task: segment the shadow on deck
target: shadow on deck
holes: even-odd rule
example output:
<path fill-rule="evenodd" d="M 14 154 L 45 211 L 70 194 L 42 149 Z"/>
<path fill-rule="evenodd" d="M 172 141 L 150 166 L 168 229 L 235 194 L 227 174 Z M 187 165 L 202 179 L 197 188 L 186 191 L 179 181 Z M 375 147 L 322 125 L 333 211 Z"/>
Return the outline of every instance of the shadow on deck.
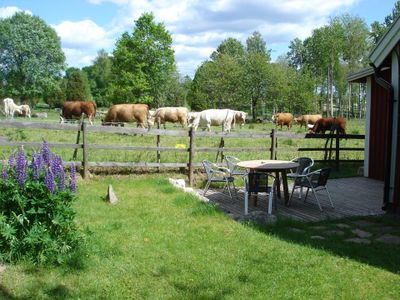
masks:
<path fill-rule="evenodd" d="M 296 189 L 289 207 L 285 206 L 283 202 L 283 198 L 280 199 L 274 195 L 275 200 L 273 213 L 279 217 L 283 217 L 303 221 L 318 221 L 328 219 L 335 219 L 356 216 L 361 216 L 380 215 L 385 213 L 381 210 L 383 195 L 383 182 L 363 177 L 352 177 L 354 178 L 329 179 L 328 186 L 335 208 L 331 208 L 327 195 L 325 191 L 321 191 L 317 193 L 324 211 L 321 212 L 314 197 L 310 191 L 306 202 L 298 198 L 300 191 Z M 207 193 L 206 197 L 212 202 L 218 204 L 221 209 L 229 214 L 236 219 L 244 217 L 244 191 L 241 187 L 238 191 L 238 199 L 235 198 L 231 199 L 227 191 L 223 194 L 221 189 L 210 189 Z M 254 206 L 253 201 L 249 200 L 249 213 L 257 211 L 267 212 L 268 197 L 265 193 L 258 196 L 257 206 Z M 292 186 L 289 182 L 289 191 L 292 191 Z"/>

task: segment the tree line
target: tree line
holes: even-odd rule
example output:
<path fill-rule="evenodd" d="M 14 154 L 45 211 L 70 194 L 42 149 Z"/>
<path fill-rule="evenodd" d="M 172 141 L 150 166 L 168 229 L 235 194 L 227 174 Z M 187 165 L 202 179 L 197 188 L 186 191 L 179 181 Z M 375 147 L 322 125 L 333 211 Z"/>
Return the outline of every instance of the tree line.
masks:
<path fill-rule="evenodd" d="M 291 41 L 288 53 L 271 62 L 271 52 L 261 34 L 256 31 L 244 43 L 232 37 L 222 41 L 209 58 L 198 66 L 193 79 L 188 76 L 183 76 L 177 71 L 171 36 L 162 23 L 156 23 L 153 13 L 145 13 L 136 20 L 131 33 L 125 31 L 116 42 L 112 54 L 100 49 L 92 65 L 81 68 L 67 68 L 59 37 L 54 30 L 39 17 L 21 13 L 0 20 L 0 97 L 11 97 L 34 106 L 37 102 L 44 102 L 53 107 L 60 107 L 65 100 L 94 100 L 100 108 L 119 103 L 147 103 L 153 108 L 164 106 L 186 106 L 194 111 L 210 108 L 228 108 L 246 111 L 255 119 L 269 117 L 272 112 L 287 111 L 297 114 L 324 112 L 328 115 L 351 114 L 362 113 L 365 94 L 363 86 L 349 90 L 345 75 L 368 65 L 367 55 L 397 16 L 400 10 L 400 1 L 397 1 L 390 15 L 381 24 L 377 21 L 368 26 L 362 18 L 346 14 L 331 18 L 327 25 L 314 29 L 310 37 L 303 40 L 296 38 Z"/>

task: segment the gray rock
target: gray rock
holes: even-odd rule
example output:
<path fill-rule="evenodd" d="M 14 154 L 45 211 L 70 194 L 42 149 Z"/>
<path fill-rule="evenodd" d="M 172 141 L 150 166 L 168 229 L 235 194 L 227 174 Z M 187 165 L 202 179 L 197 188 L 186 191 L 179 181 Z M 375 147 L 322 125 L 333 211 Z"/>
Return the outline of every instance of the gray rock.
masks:
<path fill-rule="evenodd" d="M 347 224 L 341 223 L 339 223 L 335 225 L 337 226 L 337 227 L 342 229 L 346 229 L 351 228 L 351 226 Z"/>
<path fill-rule="evenodd" d="M 376 239 L 376 241 L 382 242 L 388 244 L 392 244 L 399 245 L 400 243 L 400 237 L 395 235 L 389 234 L 385 234 Z"/>
<path fill-rule="evenodd" d="M 352 221 L 352 223 L 360 226 L 371 226 L 375 225 L 376 227 L 376 223 L 370 221 L 364 220 L 355 220 L 357 221 Z"/>
<path fill-rule="evenodd" d="M 360 244 L 369 244 L 372 242 L 368 239 L 362 238 L 347 238 L 349 239 L 345 239 L 344 241 L 349 242 Z"/>
<path fill-rule="evenodd" d="M 368 238 L 372 236 L 372 233 L 358 229 L 354 229 L 353 228 L 352 233 L 356 234 L 359 238 Z"/>
<path fill-rule="evenodd" d="M 344 234 L 344 232 L 340 230 L 328 230 L 330 231 L 325 231 L 326 234 L 331 236 L 334 235 L 343 236 Z"/>
<path fill-rule="evenodd" d="M 305 231 L 301 229 L 297 228 L 288 228 L 289 231 L 299 233 L 304 233 Z"/>
<path fill-rule="evenodd" d="M 311 239 L 320 240 L 325 240 L 325 237 L 316 235 L 315 236 L 311 236 Z"/>
<path fill-rule="evenodd" d="M 112 204 L 116 204 L 118 202 L 118 198 L 117 198 L 115 193 L 114 192 L 111 184 L 109 184 L 108 189 L 107 200 Z"/>
<path fill-rule="evenodd" d="M 312 226 L 311 228 L 315 230 L 324 230 L 328 228 L 325 226 Z"/>

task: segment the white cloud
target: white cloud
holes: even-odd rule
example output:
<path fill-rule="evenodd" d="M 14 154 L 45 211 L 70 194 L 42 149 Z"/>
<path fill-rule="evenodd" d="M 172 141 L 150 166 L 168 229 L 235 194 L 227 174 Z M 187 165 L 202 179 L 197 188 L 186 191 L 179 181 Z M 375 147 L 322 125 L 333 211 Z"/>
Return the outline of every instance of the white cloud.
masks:
<path fill-rule="evenodd" d="M 97 55 L 92 53 L 94 52 L 77 49 L 71 48 L 62 48 L 63 51 L 66 57 L 66 62 L 69 67 L 81 67 L 89 65 L 91 65 L 96 57 L 96 56 Z"/>
<path fill-rule="evenodd" d="M 0 7 L 0 18 L 7 18 L 13 16 L 15 13 L 24 11 L 26 13 L 30 15 L 32 15 L 32 12 L 28 10 L 22 10 L 17 7 L 13 6 L 9 6 L 7 7 Z"/>
<path fill-rule="evenodd" d="M 91 20 L 84 20 L 75 22 L 69 21 L 64 21 L 57 25 L 52 25 L 61 39 L 63 47 L 73 49 L 91 49 L 98 50 L 102 48 L 106 48 L 111 46 L 115 42 L 108 35 L 106 31 Z"/>

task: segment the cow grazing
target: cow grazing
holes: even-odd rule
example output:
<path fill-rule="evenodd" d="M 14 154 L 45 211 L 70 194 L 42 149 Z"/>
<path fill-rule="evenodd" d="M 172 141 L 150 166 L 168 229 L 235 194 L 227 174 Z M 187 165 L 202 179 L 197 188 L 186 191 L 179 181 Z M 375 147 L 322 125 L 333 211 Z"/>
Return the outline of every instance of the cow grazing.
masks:
<path fill-rule="evenodd" d="M 322 118 L 316 121 L 316 122 L 310 131 L 310 133 L 320 133 L 325 134 L 326 131 L 334 132 L 336 131 L 340 134 L 346 134 L 346 119 L 342 117 L 338 117 L 334 118 L 330 117 L 325 117 L 327 118 Z"/>
<path fill-rule="evenodd" d="M 23 114 L 22 107 L 23 106 L 17 105 L 15 104 L 13 99 L 11 98 L 6 98 L 3 100 L 4 108 L 4 112 L 6 117 L 14 118 L 15 113 L 22 114 Z"/>
<path fill-rule="evenodd" d="M 185 107 L 164 107 L 162 108 L 158 108 L 155 112 L 153 117 L 154 119 L 155 124 L 159 124 L 157 125 L 163 124 L 165 130 L 166 126 L 166 122 L 176 123 L 180 123 L 183 127 L 187 126 L 188 118 L 188 109 Z"/>
<path fill-rule="evenodd" d="M 94 118 L 96 114 L 97 106 L 95 102 L 91 101 L 67 101 L 63 103 L 62 112 L 60 116 L 60 123 L 64 123 L 65 119 L 70 120 L 70 119 L 74 119 L 76 120 L 81 118 L 83 113 L 88 118 L 91 125 L 93 125 Z"/>
<path fill-rule="evenodd" d="M 294 119 L 292 114 L 290 113 L 277 113 L 272 116 L 272 120 L 274 123 L 276 127 L 280 125 L 280 126 L 282 130 L 283 125 L 286 125 L 288 129 L 290 129 L 292 125 L 292 123 Z"/>
<path fill-rule="evenodd" d="M 144 128 L 146 123 L 150 118 L 149 108 L 147 104 L 119 104 L 113 105 L 109 108 L 104 120 L 102 120 L 102 125 L 110 125 L 113 123 L 117 123 L 124 122 L 128 123 L 137 122 L 137 127 Z"/>
<path fill-rule="evenodd" d="M 307 125 L 314 125 L 318 119 L 322 118 L 322 115 L 320 114 L 317 114 L 313 115 L 302 115 L 294 119 L 295 121 L 296 122 L 300 124 L 300 127 L 301 129 L 304 124 L 305 129 L 306 127 L 307 129 Z"/>
<path fill-rule="evenodd" d="M 242 111 L 234 111 L 234 116 L 232 126 L 232 128 L 235 128 L 235 123 L 240 124 L 240 128 L 243 128 L 244 126 L 247 115 L 247 113 Z"/>
<path fill-rule="evenodd" d="M 31 118 L 31 111 L 29 105 L 25 104 L 24 105 L 20 105 L 20 109 L 22 113 L 23 116 L 26 117 Z"/>
<path fill-rule="evenodd" d="M 235 113 L 235 111 L 228 109 L 207 109 L 209 110 L 204 110 L 198 113 L 194 119 L 191 125 L 196 131 L 198 127 L 207 127 L 209 132 L 211 130 L 211 126 L 218 126 L 223 125 L 223 131 L 230 132 Z"/>

